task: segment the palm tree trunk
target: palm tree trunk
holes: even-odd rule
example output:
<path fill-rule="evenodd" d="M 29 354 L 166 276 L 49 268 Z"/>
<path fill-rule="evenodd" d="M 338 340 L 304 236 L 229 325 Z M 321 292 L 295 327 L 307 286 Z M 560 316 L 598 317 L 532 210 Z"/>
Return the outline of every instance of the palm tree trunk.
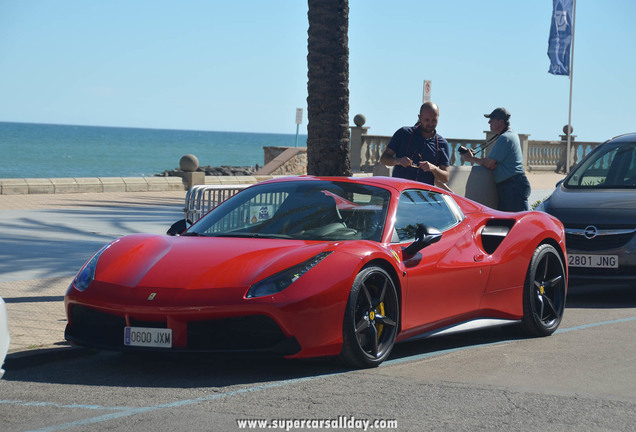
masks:
<path fill-rule="evenodd" d="M 311 175 L 350 176 L 351 172 L 349 153 L 349 112 L 348 17 L 349 11 L 348 0 L 308 0 L 308 19 L 309 23 L 308 36 L 308 90 L 307 105 L 308 109 L 307 172 Z"/>

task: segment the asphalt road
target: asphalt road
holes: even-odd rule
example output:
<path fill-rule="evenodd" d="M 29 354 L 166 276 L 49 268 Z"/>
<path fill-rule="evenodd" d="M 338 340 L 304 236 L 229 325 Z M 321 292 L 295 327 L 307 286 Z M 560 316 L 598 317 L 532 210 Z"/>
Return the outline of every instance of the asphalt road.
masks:
<path fill-rule="evenodd" d="M 7 371 L 0 385 L 0 428 L 4 431 L 82 431 L 86 430 L 167 431 L 182 430 L 193 431 L 240 430 L 237 420 L 252 419 L 298 421 L 302 419 L 338 421 L 397 421 L 397 427 L 374 430 L 423 431 L 427 430 L 586 431 L 636 431 L 636 345 L 632 339 L 636 329 L 636 295 L 632 288 L 599 293 L 571 294 L 561 329 L 549 338 L 518 339 L 512 327 L 398 344 L 390 360 L 376 369 L 351 371 L 329 361 L 294 361 L 196 355 L 126 355 L 118 353 L 86 351 L 71 358 Z M 311 430 L 284 423 L 291 430 Z M 364 430 L 361 424 L 356 428 L 341 428 L 335 430 Z"/>

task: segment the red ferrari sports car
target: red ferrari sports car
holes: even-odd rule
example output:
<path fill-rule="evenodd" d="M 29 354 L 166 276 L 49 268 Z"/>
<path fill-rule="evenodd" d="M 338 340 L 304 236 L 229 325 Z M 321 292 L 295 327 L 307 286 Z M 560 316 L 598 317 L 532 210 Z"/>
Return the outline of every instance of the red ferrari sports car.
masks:
<path fill-rule="evenodd" d="M 280 178 L 251 186 L 220 204 L 179 236 L 136 234 L 123 237 L 100 249 L 80 270 L 64 297 L 67 316 L 66 339 L 81 345 L 114 350 L 169 350 L 275 354 L 296 358 L 338 356 L 352 367 L 374 367 L 387 359 L 395 343 L 411 338 L 496 324 L 517 323 L 530 335 L 543 336 L 553 333 L 562 320 L 567 290 L 567 272 L 563 225 L 552 216 L 539 212 L 503 213 L 425 184 L 394 178 L 302 177 Z"/>

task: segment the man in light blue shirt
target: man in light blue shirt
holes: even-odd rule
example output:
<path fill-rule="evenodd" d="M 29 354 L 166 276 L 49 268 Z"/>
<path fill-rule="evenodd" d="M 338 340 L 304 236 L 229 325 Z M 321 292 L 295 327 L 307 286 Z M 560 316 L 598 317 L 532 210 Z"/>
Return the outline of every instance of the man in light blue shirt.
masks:
<path fill-rule="evenodd" d="M 481 165 L 493 171 L 493 175 L 497 188 L 499 199 L 498 210 L 513 212 L 529 210 L 528 200 L 531 188 L 523 167 L 523 160 L 519 136 L 510 129 L 510 113 L 504 108 L 497 108 L 489 114 L 484 115 L 489 121 L 491 132 L 498 134 L 496 141 L 488 156 L 483 158 L 475 157 L 470 149 L 461 157 L 466 161 Z"/>

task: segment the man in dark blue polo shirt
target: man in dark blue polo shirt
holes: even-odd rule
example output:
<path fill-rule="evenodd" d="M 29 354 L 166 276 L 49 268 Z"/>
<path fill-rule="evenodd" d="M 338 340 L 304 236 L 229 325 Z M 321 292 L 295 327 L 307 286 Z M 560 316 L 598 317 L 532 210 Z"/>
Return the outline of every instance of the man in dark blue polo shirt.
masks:
<path fill-rule="evenodd" d="M 443 185 L 449 181 L 449 164 L 450 147 L 447 141 L 436 132 L 436 128 L 439 116 L 439 110 L 436 104 L 427 101 L 421 106 L 417 125 L 410 127 L 403 127 L 394 134 L 380 159 L 381 163 L 387 166 L 393 166 L 393 177 L 397 177 L 414 180 L 433 185 L 434 184 Z"/>

